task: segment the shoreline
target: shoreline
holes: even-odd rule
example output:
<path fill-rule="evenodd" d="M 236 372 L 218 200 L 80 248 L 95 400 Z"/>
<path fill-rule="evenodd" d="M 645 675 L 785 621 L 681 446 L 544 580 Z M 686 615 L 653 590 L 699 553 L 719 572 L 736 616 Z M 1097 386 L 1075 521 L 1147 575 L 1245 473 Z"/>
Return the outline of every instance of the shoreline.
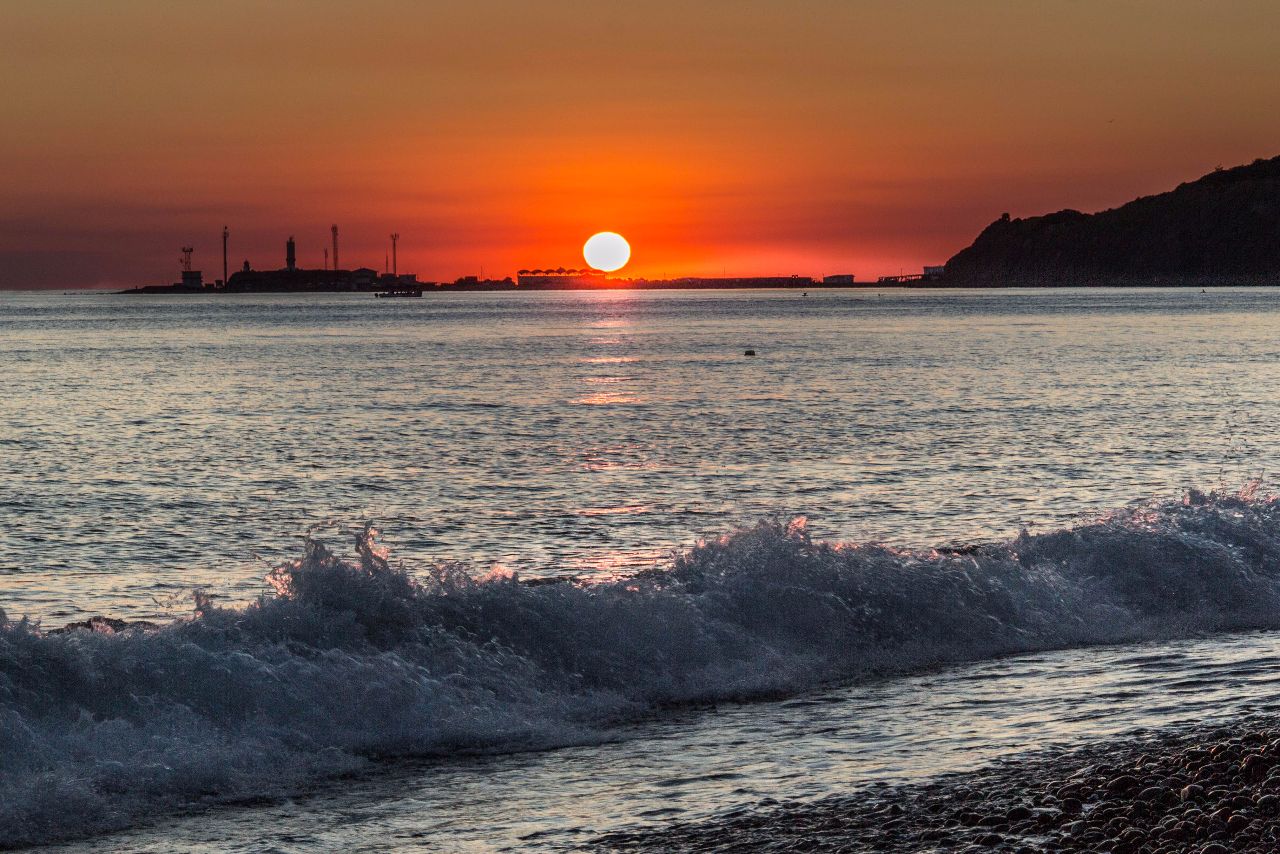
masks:
<path fill-rule="evenodd" d="M 1243 854 L 1280 850 L 1280 716 L 1255 715 L 1224 722 L 1194 724 L 1162 730 L 1138 730 L 1121 737 L 1067 749 L 1035 751 L 970 772 L 948 775 L 928 782 L 865 788 L 811 803 L 766 800 L 756 809 L 706 821 L 604 835 L 593 841 L 592 848 L 602 851 L 749 852 L 797 851 L 832 852 L 1007 851 L 1020 853 L 1105 851 L 1120 854 Z"/>
<path fill-rule="evenodd" d="M 984 291 L 1040 290 L 1045 291 L 1080 289 L 1103 290 L 1175 289 L 1182 290 L 1230 288 L 1280 288 L 1280 281 L 1267 283 L 1193 284 L 1078 284 L 1044 285 L 1017 284 L 1003 285 L 947 285 L 933 284 L 926 286 L 896 284 L 886 285 L 862 285 L 809 288 L 814 291 Z M 421 295 L 475 293 L 620 292 L 649 291 L 679 292 L 698 291 L 789 291 L 806 290 L 798 287 L 785 288 L 781 287 L 755 288 L 734 286 L 730 287 L 596 288 L 565 288 L 545 289 L 523 288 L 442 288 L 424 289 Z M 63 294 L 96 293 L 103 295 L 150 296 L 246 296 L 269 295 L 350 294 L 375 295 L 374 292 L 317 290 L 295 291 L 241 291 L 235 292 L 132 289 L 122 291 L 109 289 L 63 289 Z"/>
<path fill-rule="evenodd" d="M 498 283 L 435 284 L 423 282 L 421 294 L 484 293 L 671 291 L 798 291 L 969 290 L 997 291 L 1006 290 L 1124 289 L 1266 288 L 1280 287 L 1280 277 L 1253 277 L 1240 279 L 1158 278 L 1139 280 L 1077 280 L 1073 281 L 1013 280 L 997 283 L 987 280 L 946 280 L 877 282 L 873 281 L 836 284 L 818 283 L 753 285 L 740 284 L 700 284 L 657 282 L 633 283 L 605 286 L 521 286 Z M 98 291 L 112 295 L 236 296 L 266 294 L 309 294 L 313 293 L 374 294 L 383 288 L 238 289 L 206 288 L 197 289 L 178 285 L 152 285 L 121 290 L 97 288 L 74 289 Z"/>

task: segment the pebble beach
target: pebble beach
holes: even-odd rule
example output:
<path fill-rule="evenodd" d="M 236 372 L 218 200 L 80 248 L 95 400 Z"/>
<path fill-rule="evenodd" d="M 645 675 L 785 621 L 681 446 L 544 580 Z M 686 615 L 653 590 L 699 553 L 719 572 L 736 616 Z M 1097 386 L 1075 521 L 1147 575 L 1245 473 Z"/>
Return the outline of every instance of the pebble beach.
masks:
<path fill-rule="evenodd" d="M 598 840 L 598 850 L 705 852 L 980 852 L 1091 852 L 1117 854 L 1242 854 L 1280 849 L 1280 718 L 1243 719 L 1237 726 L 1144 732 L 1061 754 L 1038 754 L 918 785 L 873 788 L 811 804 L 774 803 L 709 822 L 673 826 L 654 833 L 616 834 Z"/>

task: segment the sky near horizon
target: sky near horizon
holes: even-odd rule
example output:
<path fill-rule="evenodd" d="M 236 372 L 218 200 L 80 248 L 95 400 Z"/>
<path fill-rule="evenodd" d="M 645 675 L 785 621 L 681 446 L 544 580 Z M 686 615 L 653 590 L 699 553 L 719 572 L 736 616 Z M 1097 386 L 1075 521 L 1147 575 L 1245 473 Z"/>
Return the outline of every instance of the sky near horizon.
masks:
<path fill-rule="evenodd" d="M 1273 2 L 1096 2 L 1089 0 L 859 2 L 855 0 L 541 0 L 244 2 L 3 0 L 0 23 L 0 288 L 152 285 L 177 279 L 179 247 L 190 244 L 207 280 L 221 276 L 220 229 L 231 228 L 231 267 L 280 268 L 287 236 L 296 236 L 300 266 L 321 266 L 330 223 L 341 225 L 343 267 L 382 267 L 392 231 L 400 232 L 400 269 L 443 281 L 472 273 L 501 278 L 523 267 L 580 266 L 582 244 L 594 231 L 617 230 L 632 242 L 633 260 L 619 275 L 889 274 L 945 261 L 1005 210 L 1022 217 L 1064 208 L 1101 210 L 1213 170 L 1280 153 L 1280 5 Z"/>

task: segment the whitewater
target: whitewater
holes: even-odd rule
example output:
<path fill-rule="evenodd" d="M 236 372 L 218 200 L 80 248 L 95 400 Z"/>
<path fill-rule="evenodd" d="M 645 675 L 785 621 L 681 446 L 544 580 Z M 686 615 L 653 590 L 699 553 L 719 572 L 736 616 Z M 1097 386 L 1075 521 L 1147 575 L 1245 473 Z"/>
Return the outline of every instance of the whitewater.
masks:
<path fill-rule="evenodd" d="M 733 815 L 784 799 L 811 799 L 974 767 L 983 762 L 1121 733 L 1275 711 L 1280 644 L 1280 505 L 1264 477 L 1277 431 L 1272 386 L 1280 316 L 1263 290 L 1199 295 L 1176 291 L 827 294 L 480 295 L 391 310 L 344 296 L 118 302 L 102 296 L 8 295 L 0 298 L 0 485 L 0 844 L 169 850 L 347 847 L 392 851 L 591 847 L 609 829 Z"/>
<path fill-rule="evenodd" d="M 357 560 L 343 561 L 318 542 L 309 542 L 304 556 L 269 574 L 277 593 L 244 608 L 218 608 L 199 595 L 195 618 L 160 627 L 102 624 L 45 634 L 22 622 L 0 622 L 0 805 L 0 837 L 18 845 L 123 826 L 159 808 L 288 794 L 315 777 L 347 773 L 377 759 L 539 749 L 607 738 L 609 727 L 669 706 L 792 694 L 833 681 L 908 673 L 943 664 L 1030 651 L 1280 626 L 1280 499 L 1191 495 L 1182 502 L 1126 511 L 1077 528 L 981 547 L 910 552 L 879 546 L 813 542 L 800 520 L 766 522 L 696 546 L 668 566 L 610 582 L 525 584 L 512 574 L 475 578 L 454 564 L 416 575 L 390 565 L 366 527 L 357 538 Z"/>

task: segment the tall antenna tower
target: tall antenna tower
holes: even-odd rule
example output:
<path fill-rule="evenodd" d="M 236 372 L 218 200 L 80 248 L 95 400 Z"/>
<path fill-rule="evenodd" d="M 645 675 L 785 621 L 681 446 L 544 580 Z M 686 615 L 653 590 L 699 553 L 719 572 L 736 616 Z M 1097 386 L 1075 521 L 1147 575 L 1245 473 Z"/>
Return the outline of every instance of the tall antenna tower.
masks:
<path fill-rule="evenodd" d="M 323 249 L 324 253 L 324 269 L 327 271 L 329 268 L 329 250 L 327 246 Z"/>
<path fill-rule="evenodd" d="M 336 272 L 340 267 L 339 260 L 338 227 L 335 223 L 331 228 L 333 248 L 333 268 Z"/>
<path fill-rule="evenodd" d="M 398 276 L 397 257 L 397 243 L 400 237 L 399 232 L 390 234 L 390 238 L 392 243 L 392 276 Z"/>
<path fill-rule="evenodd" d="M 185 246 L 181 248 L 182 254 L 181 264 L 183 272 L 191 272 L 192 268 L 192 254 L 194 251 L 194 247 Z"/>
<path fill-rule="evenodd" d="M 228 247 L 229 229 L 225 224 L 222 233 L 223 277 L 223 282 L 224 288 L 228 281 Z"/>

